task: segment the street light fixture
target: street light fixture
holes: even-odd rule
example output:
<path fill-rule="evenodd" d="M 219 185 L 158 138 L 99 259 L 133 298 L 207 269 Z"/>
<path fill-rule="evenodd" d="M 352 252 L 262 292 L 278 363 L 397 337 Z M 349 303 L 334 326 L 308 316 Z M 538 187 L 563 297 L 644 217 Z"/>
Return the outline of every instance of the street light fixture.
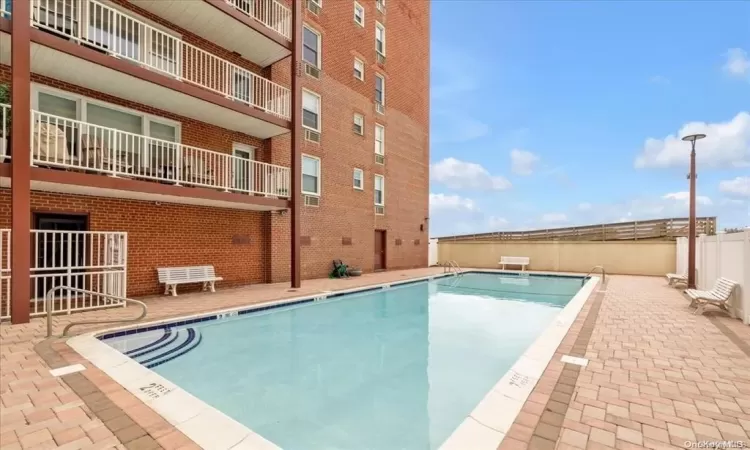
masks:
<path fill-rule="evenodd" d="M 682 137 L 683 141 L 691 142 L 692 145 L 690 157 L 690 172 L 687 177 L 690 181 L 689 213 L 690 217 L 689 219 L 688 266 L 688 288 L 692 289 L 696 289 L 695 280 L 696 246 L 696 179 L 697 177 L 695 164 L 696 156 L 695 149 L 696 141 L 705 138 L 706 134 L 694 134 Z"/>

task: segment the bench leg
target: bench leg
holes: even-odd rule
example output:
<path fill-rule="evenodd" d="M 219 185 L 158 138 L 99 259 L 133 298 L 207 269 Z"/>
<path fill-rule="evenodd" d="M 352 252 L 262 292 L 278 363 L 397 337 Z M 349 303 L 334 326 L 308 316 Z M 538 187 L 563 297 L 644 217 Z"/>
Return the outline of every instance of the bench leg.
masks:
<path fill-rule="evenodd" d="M 170 291 L 170 285 L 165 283 L 165 286 L 164 295 L 169 295 Z"/>
<path fill-rule="evenodd" d="M 210 283 L 210 291 L 213 293 L 215 293 L 215 283 L 216 282 L 212 281 Z"/>
<path fill-rule="evenodd" d="M 705 304 L 699 304 L 694 312 L 695 315 L 702 315 L 704 311 L 705 307 Z"/>
<path fill-rule="evenodd" d="M 202 291 L 206 291 L 208 290 L 208 286 L 209 282 L 203 282 L 202 285 Z"/>
<path fill-rule="evenodd" d="M 178 285 L 174 284 L 171 286 L 171 290 L 172 296 L 177 296 L 177 286 Z"/>

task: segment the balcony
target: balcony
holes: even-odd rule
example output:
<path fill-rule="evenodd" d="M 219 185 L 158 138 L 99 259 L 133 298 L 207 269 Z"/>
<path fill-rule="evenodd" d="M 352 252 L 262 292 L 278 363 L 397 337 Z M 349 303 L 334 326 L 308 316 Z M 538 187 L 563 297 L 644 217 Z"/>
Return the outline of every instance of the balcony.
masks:
<path fill-rule="evenodd" d="M 114 178 L 179 186 L 202 188 L 247 196 L 268 197 L 279 199 L 288 199 L 290 195 L 290 172 L 288 168 L 146 136 L 123 131 L 33 110 L 31 114 L 31 164 L 36 167 L 60 169 L 66 172 L 108 176 Z M 0 104 L 3 119 L 9 116 L 11 106 Z M 4 119 L 2 142 L 6 142 L 6 128 Z M 9 160 L 12 156 L 0 155 L 0 163 L 4 159 Z M 180 196 L 190 196 L 191 193 L 181 192 Z"/>
<path fill-rule="evenodd" d="M 40 30 L 32 30 L 31 64 L 32 72 L 226 128 L 265 139 L 289 132 L 291 93 L 288 89 L 202 49 L 189 44 L 175 36 L 95 0 L 32 0 L 32 25 Z M 10 65 L 10 34 L 0 33 L 0 61 Z"/>
<path fill-rule="evenodd" d="M 263 67 L 273 64 L 291 54 L 292 18 L 291 10 L 276 0 L 196 0 L 192 1 L 176 0 L 136 0 L 134 4 L 222 47 L 238 53 L 247 59 Z"/>

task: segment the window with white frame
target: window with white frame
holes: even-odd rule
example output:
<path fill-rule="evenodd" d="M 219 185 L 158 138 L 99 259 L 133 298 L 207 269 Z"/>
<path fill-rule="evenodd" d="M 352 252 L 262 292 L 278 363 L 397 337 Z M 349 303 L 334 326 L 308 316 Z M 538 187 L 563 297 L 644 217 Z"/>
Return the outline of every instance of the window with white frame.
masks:
<path fill-rule="evenodd" d="M 363 190 L 364 188 L 364 173 L 363 169 L 355 168 L 353 172 L 353 188 L 359 190 Z"/>
<path fill-rule="evenodd" d="M 354 21 L 359 25 L 363 27 L 364 27 L 365 21 L 365 12 L 364 7 L 357 2 L 355 0 L 354 5 Z"/>
<path fill-rule="evenodd" d="M 103 146 L 128 156 L 128 161 L 145 167 L 149 165 L 148 151 L 176 151 L 176 145 L 180 140 L 180 124 L 171 120 L 150 115 L 137 111 L 63 91 L 34 85 L 32 101 L 36 123 L 53 123 L 65 132 L 69 154 L 78 156 L 81 150 L 79 146 L 95 148 Z"/>
<path fill-rule="evenodd" d="M 354 77 L 362 81 L 364 81 L 364 77 L 365 67 L 364 62 L 356 58 L 354 60 Z"/>
<path fill-rule="evenodd" d="M 383 25 L 376 21 L 376 50 L 379 54 L 384 55 L 386 54 L 386 46 L 385 29 Z"/>
<path fill-rule="evenodd" d="M 380 155 L 384 155 L 384 140 L 385 130 L 384 126 L 379 124 L 375 124 L 375 154 Z"/>
<path fill-rule="evenodd" d="M 384 177 L 381 175 L 374 175 L 374 204 L 377 206 L 384 206 Z"/>
<path fill-rule="evenodd" d="M 375 78 L 375 102 L 384 105 L 385 101 L 384 102 L 385 96 L 385 79 L 381 74 L 376 74 Z"/>
<path fill-rule="evenodd" d="M 353 130 L 356 134 L 363 135 L 364 133 L 364 116 L 360 114 L 355 113 L 353 116 Z"/>
<path fill-rule="evenodd" d="M 384 12 L 385 6 L 385 0 L 376 0 L 376 7 L 379 11 Z"/>
<path fill-rule="evenodd" d="M 320 114 L 321 110 L 321 98 L 319 95 L 307 90 L 303 90 L 303 119 L 302 123 L 304 127 L 314 131 L 320 132 L 321 126 Z"/>
<path fill-rule="evenodd" d="M 321 69 L 321 35 L 316 31 L 304 24 L 303 31 L 303 61 L 317 68 Z"/>
<path fill-rule="evenodd" d="M 302 155 L 302 193 L 307 195 L 320 196 L 321 170 L 321 162 L 319 158 L 307 155 Z"/>

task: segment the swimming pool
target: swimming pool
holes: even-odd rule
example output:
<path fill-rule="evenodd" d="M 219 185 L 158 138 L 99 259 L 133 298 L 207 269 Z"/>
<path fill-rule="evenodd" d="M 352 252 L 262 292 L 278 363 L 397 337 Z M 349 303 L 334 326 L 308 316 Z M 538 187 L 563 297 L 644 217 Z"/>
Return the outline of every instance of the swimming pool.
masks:
<path fill-rule="evenodd" d="M 568 304 L 581 289 L 583 278 L 492 273 L 466 273 L 461 276 L 451 276 L 376 288 L 349 294 L 297 300 L 291 304 L 205 316 L 183 323 L 153 326 L 98 336 L 102 341 L 283 449 L 438 449 L 511 371 L 529 348 L 550 326 Z M 508 393 L 504 394 L 519 408 L 523 402 Z"/>

